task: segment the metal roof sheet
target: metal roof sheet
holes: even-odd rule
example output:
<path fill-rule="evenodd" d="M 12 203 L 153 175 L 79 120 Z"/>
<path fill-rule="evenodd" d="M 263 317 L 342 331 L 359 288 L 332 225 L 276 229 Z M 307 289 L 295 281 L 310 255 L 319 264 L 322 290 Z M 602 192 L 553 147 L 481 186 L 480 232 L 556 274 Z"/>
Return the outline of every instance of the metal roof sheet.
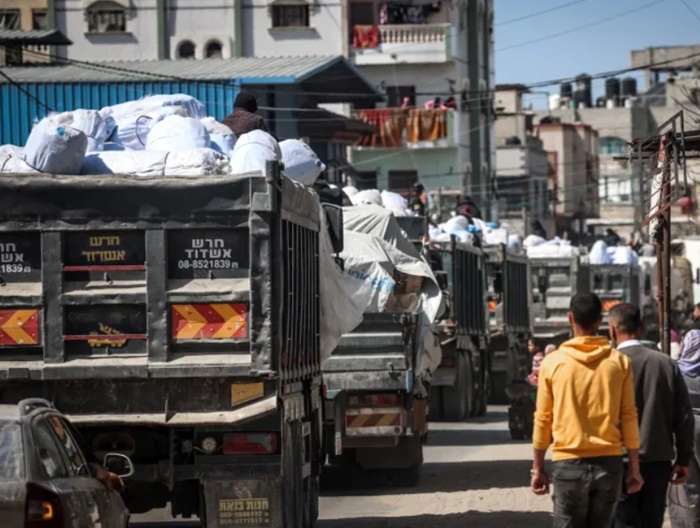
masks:
<path fill-rule="evenodd" d="M 57 64 L 9 67 L 0 69 L 15 82 L 22 83 L 116 82 L 171 80 L 206 81 L 226 81 L 238 79 L 253 85 L 257 82 L 279 84 L 301 82 L 313 74 L 344 60 L 341 56 L 302 56 L 298 57 L 244 58 L 192 60 L 88 62 L 72 61 L 67 64 Z M 9 82 L 0 77 L 0 83 Z"/>
<path fill-rule="evenodd" d="M 0 44 L 33 45 L 69 45 L 73 43 L 62 33 L 58 29 L 36 30 L 16 30 L 0 29 Z"/>

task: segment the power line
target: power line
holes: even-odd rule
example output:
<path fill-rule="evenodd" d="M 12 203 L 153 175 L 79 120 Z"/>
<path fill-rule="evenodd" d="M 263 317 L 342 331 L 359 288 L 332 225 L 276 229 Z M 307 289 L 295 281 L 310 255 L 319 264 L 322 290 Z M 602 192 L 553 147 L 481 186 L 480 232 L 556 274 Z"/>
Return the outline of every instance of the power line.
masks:
<path fill-rule="evenodd" d="M 495 27 L 498 27 L 518 22 L 553 12 L 578 4 L 588 1 L 589 0 L 574 0 L 564 4 L 550 8 L 531 13 L 526 15 L 521 16 L 511 19 L 495 24 Z"/>
<path fill-rule="evenodd" d="M 522 48 L 522 47 L 567 35 L 576 32 L 605 23 L 621 18 L 625 17 L 666 1 L 667 0 L 656 0 L 630 10 L 592 22 L 552 34 L 507 46 L 494 50 L 498 52 L 516 48 Z"/>
<path fill-rule="evenodd" d="M 687 1 L 688 0 L 681 0 L 681 1 L 692 15 L 700 22 L 700 14 L 697 13 Z"/>
<path fill-rule="evenodd" d="M 18 83 L 13 80 L 10 76 L 0 69 L 0 75 L 21 92 L 41 106 L 49 111 L 54 111 L 50 106 L 46 104 L 38 98 L 25 89 Z"/>

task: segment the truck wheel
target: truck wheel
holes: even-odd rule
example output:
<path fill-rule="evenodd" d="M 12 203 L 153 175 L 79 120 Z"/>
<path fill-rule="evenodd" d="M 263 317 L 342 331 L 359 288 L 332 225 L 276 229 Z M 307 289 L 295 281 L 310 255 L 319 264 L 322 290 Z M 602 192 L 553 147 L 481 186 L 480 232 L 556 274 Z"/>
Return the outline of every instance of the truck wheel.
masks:
<path fill-rule="evenodd" d="M 501 372 L 491 373 L 491 380 L 493 389 L 492 394 L 493 402 L 500 405 L 505 405 L 509 403 L 509 400 L 506 393 L 506 388 L 513 383 L 517 377 L 519 369 L 518 367 L 517 350 L 509 348 L 507 353 L 506 372 Z"/>
<path fill-rule="evenodd" d="M 472 408 L 473 402 L 474 385 L 473 380 L 473 370 L 469 356 L 463 353 L 459 353 L 456 357 L 456 381 L 454 387 L 443 387 L 442 392 L 442 404 L 443 416 L 446 421 L 458 422 L 463 421 L 470 416 Z"/>
<path fill-rule="evenodd" d="M 304 484 L 302 480 L 302 464 L 301 425 L 300 421 L 289 422 L 285 421 L 283 425 L 282 471 L 283 485 L 283 493 L 282 497 L 283 507 L 284 526 L 294 528 L 303 526 L 305 501 L 304 492 Z"/>
<path fill-rule="evenodd" d="M 525 432 L 519 429 L 510 429 L 510 433 L 511 439 L 516 440 L 523 440 L 527 437 L 526 436 Z"/>
<path fill-rule="evenodd" d="M 400 440 L 407 450 L 406 456 L 412 463 L 407 467 L 389 470 L 385 470 L 389 485 L 396 487 L 414 487 L 419 483 L 421 474 L 423 459 L 423 450 L 421 440 L 419 436 L 412 436 L 408 437 L 404 437 Z"/>
<path fill-rule="evenodd" d="M 477 417 L 482 417 L 487 414 L 488 402 L 491 392 L 491 377 L 489 372 L 485 367 L 483 373 L 483 379 L 479 393 L 476 399 L 477 405 L 474 414 Z"/>

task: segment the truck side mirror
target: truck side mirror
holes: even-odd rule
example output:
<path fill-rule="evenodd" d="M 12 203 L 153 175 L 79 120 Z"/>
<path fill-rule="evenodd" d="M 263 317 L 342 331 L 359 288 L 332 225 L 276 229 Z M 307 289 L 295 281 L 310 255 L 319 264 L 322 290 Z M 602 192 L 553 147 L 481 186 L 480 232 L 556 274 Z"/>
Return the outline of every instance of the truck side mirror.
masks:
<path fill-rule="evenodd" d="M 343 209 L 340 207 L 332 204 L 324 203 L 322 205 L 326 214 L 328 231 L 331 241 L 333 247 L 333 251 L 337 254 L 342 252 L 344 248 L 343 213 Z"/>

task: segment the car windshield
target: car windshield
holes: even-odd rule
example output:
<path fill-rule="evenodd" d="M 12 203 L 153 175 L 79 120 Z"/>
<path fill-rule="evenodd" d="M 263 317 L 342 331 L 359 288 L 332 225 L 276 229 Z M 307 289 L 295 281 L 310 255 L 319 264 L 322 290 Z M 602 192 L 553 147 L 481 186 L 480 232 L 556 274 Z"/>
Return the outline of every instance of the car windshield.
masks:
<path fill-rule="evenodd" d="M 0 421 L 0 482 L 20 480 L 24 477 L 24 465 L 23 448 L 21 428 L 19 423 L 15 422 Z"/>

